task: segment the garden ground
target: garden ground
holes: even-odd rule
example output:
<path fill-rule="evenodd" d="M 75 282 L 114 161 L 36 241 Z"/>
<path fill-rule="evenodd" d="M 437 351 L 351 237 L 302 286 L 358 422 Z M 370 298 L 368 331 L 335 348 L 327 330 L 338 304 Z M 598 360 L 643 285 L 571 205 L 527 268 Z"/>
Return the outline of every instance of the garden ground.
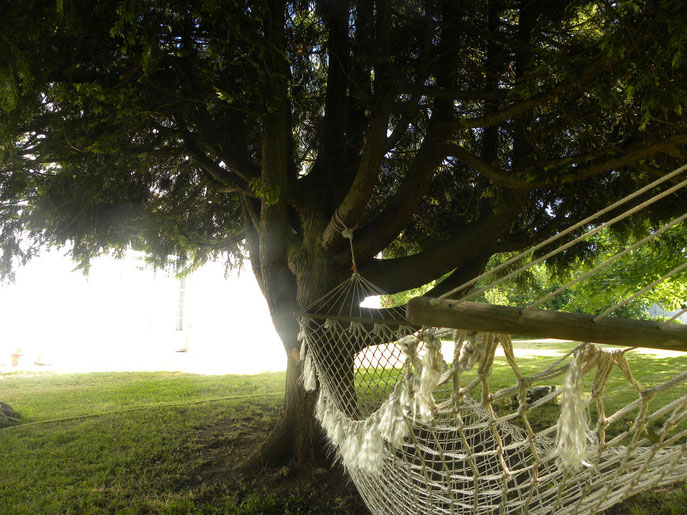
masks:
<path fill-rule="evenodd" d="M 287 466 L 246 475 L 236 469 L 265 437 L 277 418 L 283 394 L 284 373 L 209 376 L 175 372 L 135 372 L 68 374 L 26 372 L 0 374 L 0 397 L 23 414 L 25 424 L 0 431 L 0 512 L 4 514 L 43 513 L 367 513 L 363 502 L 340 468 L 300 471 Z M 687 513 L 687 488 L 680 484 L 673 488 L 645 493 L 612 509 L 611 514 Z M 639 354 L 632 360 L 637 375 L 671 375 L 687 367 L 687 358 Z M 551 342 L 531 342 L 520 345 L 524 367 L 556 359 L 541 352 Z M 493 382 L 498 383 L 505 368 L 497 357 Z M 541 357 L 526 359 L 528 351 Z"/>

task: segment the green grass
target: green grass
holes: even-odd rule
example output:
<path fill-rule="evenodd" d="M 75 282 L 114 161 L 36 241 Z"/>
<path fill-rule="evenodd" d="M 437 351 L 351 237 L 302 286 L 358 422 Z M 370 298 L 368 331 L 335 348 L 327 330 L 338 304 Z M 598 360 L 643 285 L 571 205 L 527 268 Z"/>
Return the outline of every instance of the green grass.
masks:
<path fill-rule="evenodd" d="M 157 403 L 180 403 L 235 395 L 239 396 L 283 390 L 284 373 L 249 376 L 208 376 L 185 374 L 174 372 L 152 372 L 134 373 L 124 372 L 120 373 L 62 374 L 43 373 L 30 376 L 15 374 L 6 374 L 0 378 L 1 396 L 23 415 L 25 422 L 33 422 L 62 417 L 95 414 L 107 411 L 139 407 Z"/>
<path fill-rule="evenodd" d="M 659 357 L 655 355 L 629 352 L 626 357 L 634 378 L 647 389 L 664 383 L 687 369 L 687 355 L 674 357 Z M 610 415 L 638 398 L 639 394 L 628 381 L 622 371 L 615 367 L 607 381 L 603 398 L 606 416 Z M 504 358 L 496 358 L 490 380 L 492 391 L 514 385 L 515 379 L 510 367 Z M 533 375 L 555 362 L 559 358 L 555 356 L 542 356 L 544 357 L 518 358 L 517 362 L 522 374 L 526 376 Z M 555 423 L 558 413 L 558 407 L 554 405 L 545 405 L 530 412 L 529 417 L 534 426 L 541 428 Z M 650 402 L 649 414 L 685 395 L 685 385 L 683 384 L 659 394 Z M 606 429 L 608 439 L 627 429 L 637 415 L 636 408 Z M 596 369 L 592 369 L 584 378 L 584 392 L 590 392 Z M 564 377 L 560 376 L 540 384 L 560 385 Z M 657 430 L 665 420 L 665 417 L 652 421 L 651 428 Z M 590 418 L 594 423 L 597 417 L 595 403 L 590 405 Z M 687 421 L 683 421 L 674 431 L 687 429 Z M 563 354 L 575 346 L 563 349 Z M 471 374 L 466 374 L 465 382 L 469 380 Z"/>
<path fill-rule="evenodd" d="M 281 402 L 284 380 L 284 373 L 250 376 L 200 376 L 170 373 L 118 373 L 65 375 L 42 374 L 33 376 L 5 375 L 0 378 L 1 397 L 24 415 L 25 422 L 35 424 L 0 430 L 0 510 L 3 514 L 44 513 L 99 513 L 103 511 L 127 513 L 187 513 L 193 510 L 252 513 L 250 506 L 239 509 L 233 492 L 220 493 L 225 505 L 216 505 L 217 492 L 212 493 L 214 503 L 204 505 L 202 487 L 197 484 L 194 472 L 207 465 L 208 455 L 201 451 L 202 432 L 227 417 L 259 420 Z M 195 404 L 171 406 L 159 404 L 209 400 L 224 396 L 249 397 Z M 227 424 L 225 438 L 239 438 L 244 426 Z M 110 410 L 130 410 L 109 413 L 96 417 L 49 422 L 54 419 L 102 413 Z M 278 395 L 259 397 L 255 394 L 278 391 Z"/>
<path fill-rule="evenodd" d="M 282 398 L 284 373 L 249 376 L 208 376 L 160 372 L 153 373 L 41 374 L 30 375 L 10 374 L 0 375 L 0 398 L 22 413 L 26 424 L 0 431 L 0 514 L 46 513 L 270 513 L 274 512 L 309 513 L 309 499 L 288 496 L 252 485 L 218 481 L 208 483 L 208 478 L 222 478 L 231 472 L 228 465 L 240 462 L 242 457 L 231 453 L 246 453 L 272 425 Z M 674 489 L 644 493 L 612 513 L 685 513 L 687 488 L 680 486 Z M 627 356 L 635 376 L 646 386 L 653 386 L 687 369 L 687 356 L 664 358 L 641 354 Z M 609 413 L 637 397 L 622 375 L 615 371 L 607 386 L 606 405 Z M 388 370 L 385 378 L 368 370 L 357 371 L 356 382 L 373 390 L 376 383 L 388 389 L 401 370 Z M 513 376 L 504 358 L 496 358 L 490 381 L 493 389 L 513 385 Z M 524 374 L 532 374 L 556 360 L 554 356 L 517 359 Z M 536 424 L 553 423 L 558 409 L 552 405 L 533 417 Z M 655 399 L 663 404 L 685 393 L 684 385 Z M 530 349 L 549 348 L 550 344 L 528 343 Z M 266 392 L 278 392 L 273 396 L 259 396 Z"/>

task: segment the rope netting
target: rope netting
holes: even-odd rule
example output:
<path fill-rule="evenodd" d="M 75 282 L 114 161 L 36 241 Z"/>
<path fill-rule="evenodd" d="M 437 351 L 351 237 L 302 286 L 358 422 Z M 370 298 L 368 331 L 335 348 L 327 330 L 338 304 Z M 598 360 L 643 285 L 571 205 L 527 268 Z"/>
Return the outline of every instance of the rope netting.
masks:
<path fill-rule="evenodd" d="M 300 316 L 304 387 L 321 389 L 315 414 L 331 442 L 333 451 L 344 464 L 372 513 L 592 513 L 603 510 L 634 494 L 687 479 L 687 370 L 668 379 L 659 374 L 639 380 L 634 375 L 627 355 L 634 350 L 583 342 L 565 354 L 525 360 L 514 347 L 509 335 L 496 332 L 479 333 L 468 328 L 445 329 L 412 325 L 398 308 L 374 309 L 361 307 L 361 300 L 381 293 L 354 270 L 352 277 L 304 310 Z M 475 285 L 475 280 L 459 289 Z"/>

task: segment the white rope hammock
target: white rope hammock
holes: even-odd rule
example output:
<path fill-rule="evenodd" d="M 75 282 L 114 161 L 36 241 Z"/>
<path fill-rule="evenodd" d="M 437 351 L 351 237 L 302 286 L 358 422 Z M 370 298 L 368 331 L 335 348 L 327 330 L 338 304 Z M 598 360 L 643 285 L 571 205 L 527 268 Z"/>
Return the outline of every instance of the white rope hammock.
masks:
<path fill-rule="evenodd" d="M 523 309 L 444 299 L 419 298 L 409 302 L 408 319 L 397 309 L 368 309 L 360 307 L 361 299 L 382 293 L 357 273 L 310 306 L 300 316 L 304 387 L 311 390 L 320 387 L 316 415 L 332 443 L 332 448 L 347 469 L 372 513 L 595 513 L 639 492 L 687 478 L 687 371 L 647 388 L 634 377 L 626 356 L 628 348 L 604 348 L 589 341 L 635 344 L 637 339 L 654 347 L 687 348 L 687 329 L 677 324 L 620 319 L 607 316 L 627 301 L 623 300 L 597 317 L 537 310 L 546 298 Z M 553 337 L 562 338 L 579 325 L 593 337 L 539 371 L 525 373 L 508 334 L 554 333 Z M 622 377 L 628 391 L 635 392 L 632 400 L 608 413 L 607 387 L 612 377 Z M 599 270 L 684 221 L 687 213 L 602 264 Z M 686 171 L 686 165 L 599 213 L 599 217 Z M 447 297 L 474 284 L 566 234 L 561 234 L 448 293 Z M 512 377 L 511 385 L 494 387 L 491 380 L 494 366 L 507 367 Z M 639 204 L 641 209 L 687 185 L 687 179 Z M 684 263 L 638 291 L 637 296 L 687 268 Z M 586 237 L 639 210 L 637 206 L 587 232 Z M 591 217 L 563 233 L 579 229 L 597 218 Z M 575 243 L 569 242 L 546 254 L 552 256 Z M 520 268 L 526 270 L 535 260 Z"/>

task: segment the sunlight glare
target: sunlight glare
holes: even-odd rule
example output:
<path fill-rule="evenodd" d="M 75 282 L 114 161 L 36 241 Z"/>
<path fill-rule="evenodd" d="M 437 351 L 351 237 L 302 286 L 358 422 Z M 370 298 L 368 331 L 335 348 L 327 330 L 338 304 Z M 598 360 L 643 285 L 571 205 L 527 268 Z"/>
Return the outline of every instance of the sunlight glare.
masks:
<path fill-rule="evenodd" d="M 249 268 L 234 272 L 225 280 L 223 263 L 210 263 L 188 277 L 183 305 L 183 330 L 177 330 L 180 300 L 180 280 L 164 272 L 144 268 L 141 256 L 132 253 L 120 261 L 106 256 L 94 260 L 88 278 L 78 271 L 72 272 L 74 264 L 57 251 L 48 252 L 18 270 L 15 284 L 0 286 L 0 370 L 47 370 L 63 372 L 166 370 L 209 374 L 246 373 L 284 370 L 286 366 L 285 352 L 273 327 L 266 303 Z"/>

